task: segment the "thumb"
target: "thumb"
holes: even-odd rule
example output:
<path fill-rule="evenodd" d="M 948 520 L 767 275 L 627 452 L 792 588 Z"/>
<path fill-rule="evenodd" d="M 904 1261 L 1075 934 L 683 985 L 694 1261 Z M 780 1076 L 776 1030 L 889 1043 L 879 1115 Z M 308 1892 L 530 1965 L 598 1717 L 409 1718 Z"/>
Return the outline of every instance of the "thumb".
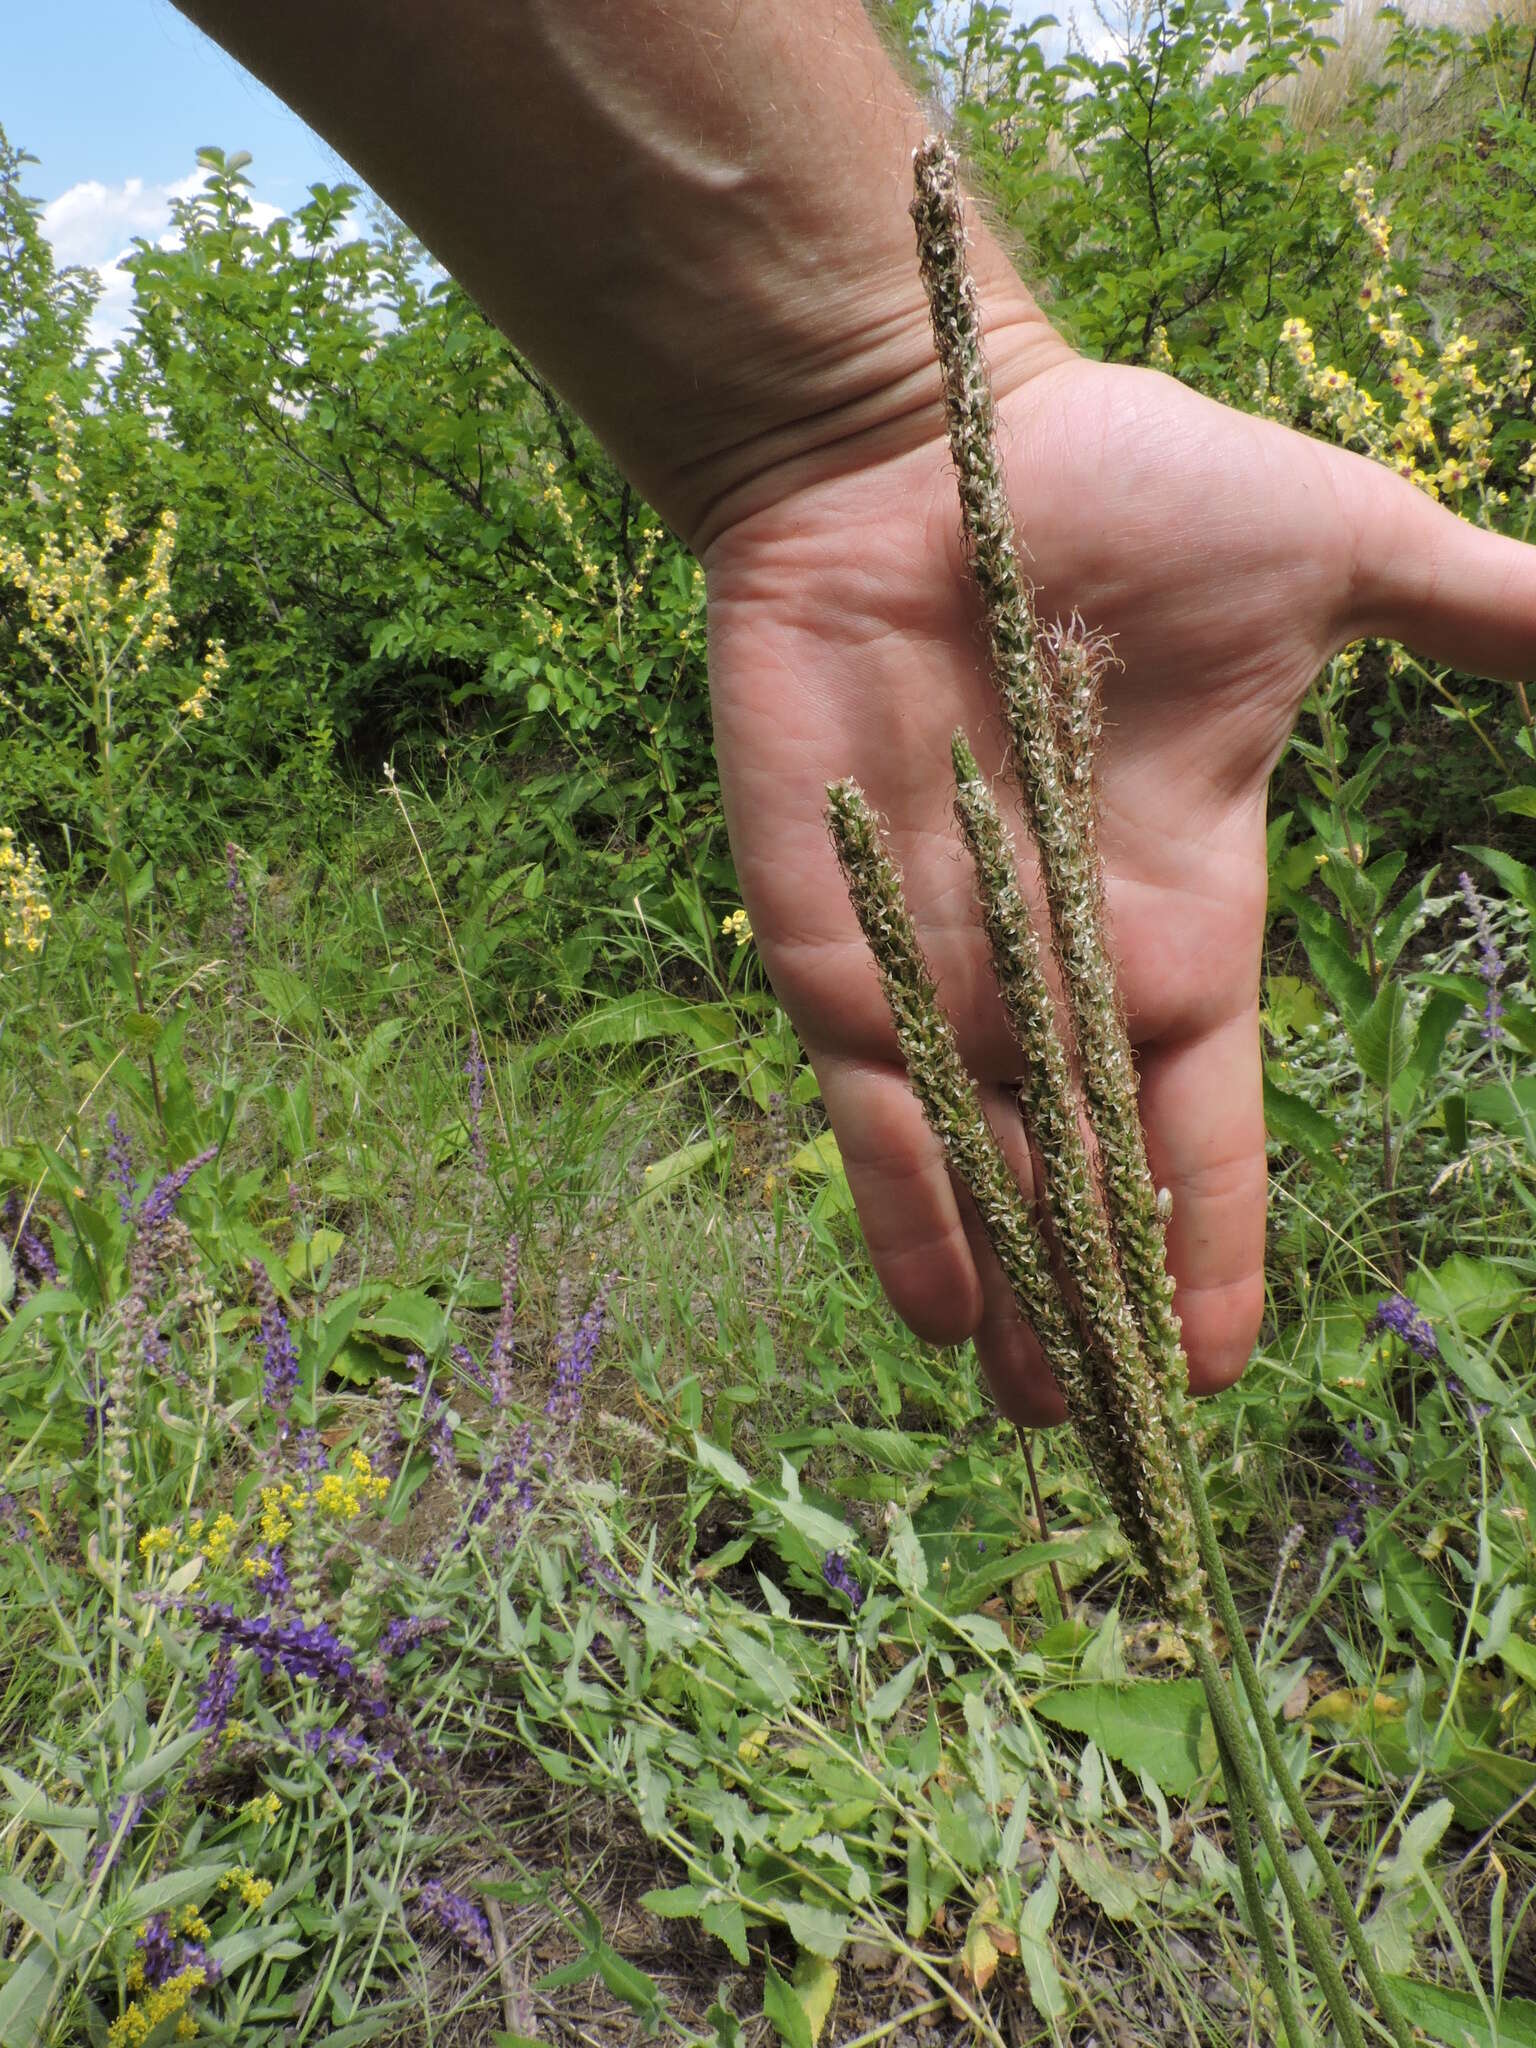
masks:
<path fill-rule="evenodd" d="M 1536 678 L 1536 546 L 1489 532 L 1452 513 L 1414 485 L 1363 457 L 1340 454 L 1338 480 L 1357 545 L 1349 629 L 1352 638 L 1374 637 L 1399 641 L 1418 653 L 1475 674 L 1513 679 Z"/>

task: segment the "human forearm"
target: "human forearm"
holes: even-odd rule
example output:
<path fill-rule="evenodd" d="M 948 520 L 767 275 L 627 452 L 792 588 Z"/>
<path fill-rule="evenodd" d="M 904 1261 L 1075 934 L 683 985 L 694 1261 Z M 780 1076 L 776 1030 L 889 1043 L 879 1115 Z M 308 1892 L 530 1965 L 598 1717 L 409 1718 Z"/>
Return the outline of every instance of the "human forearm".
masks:
<path fill-rule="evenodd" d="M 840 450 L 866 460 L 932 429 L 932 348 L 906 220 L 911 150 L 925 123 L 855 0 L 833 0 L 813 13 L 782 0 L 450 0 L 426 8 L 417 0 L 279 0 L 255 10 L 231 0 L 178 0 L 178 5 L 334 142 L 593 425 L 637 483 L 698 547 L 738 516 L 841 463 Z M 983 235 L 976 254 L 998 354 L 1022 368 L 1064 353 L 996 247 Z"/>

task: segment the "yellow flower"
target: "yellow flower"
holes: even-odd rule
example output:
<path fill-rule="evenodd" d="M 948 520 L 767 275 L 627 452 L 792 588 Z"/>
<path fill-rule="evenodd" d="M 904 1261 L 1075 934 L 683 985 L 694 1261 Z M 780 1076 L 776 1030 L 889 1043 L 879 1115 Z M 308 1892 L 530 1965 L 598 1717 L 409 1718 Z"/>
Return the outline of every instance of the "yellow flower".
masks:
<path fill-rule="evenodd" d="M 730 936 L 734 934 L 737 947 L 743 946 L 751 941 L 753 934 L 745 908 L 738 908 L 722 920 L 721 931 L 722 936 Z"/>
<path fill-rule="evenodd" d="M 170 1525 L 156 1525 L 142 1535 L 138 1546 L 141 1556 L 147 1561 L 170 1553 L 176 1543 L 176 1531 Z"/>
<path fill-rule="evenodd" d="M 175 1924 L 178 1934 L 200 1941 L 205 1941 L 211 1938 L 211 1929 L 197 1906 L 190 1904 L 184 1907 Z"/>
<path fill-rule="evenodd" d="M 256 1875 L 243 1866 L 236 1866 L 226 1872 L 219 1882 L 219 1890 L 226 1890 L 232 1887 L 238 1891 L 242 1903 L 250 1910 L 258 1909 L 270 1895 L 273 1889 L 272 1881 Z"/>
<path fill-rule="evenodd" d="M 241 1809 L 243 1818 L 250 1824 L 266 1827 L 276 1824 L 282 1809 L 282 1802 L 275 1792 L 268 1791 L 247 1801 Z"/>
<path fill-rule="evenodd" d="M 208 1533 L 205 1550 L 210 1564 L 215 1567 L 222 1565 L 227 1559 L 239 1536 L 239 1524 L 233 1515 L 225 1511 L 217 1517 Z"/>

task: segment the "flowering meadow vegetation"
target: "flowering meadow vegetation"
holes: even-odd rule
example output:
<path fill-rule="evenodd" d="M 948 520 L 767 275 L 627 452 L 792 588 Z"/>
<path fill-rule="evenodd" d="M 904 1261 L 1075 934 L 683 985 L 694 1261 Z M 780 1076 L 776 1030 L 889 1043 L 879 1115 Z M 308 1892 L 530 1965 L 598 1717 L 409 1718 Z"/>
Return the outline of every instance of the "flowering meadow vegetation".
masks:
<path fill-rule="evenodd" d="M 1284 1859 L 1239 1846 L 1206 1691 L 1075 1441 L 1002 1426 L 965 1355 L 920 1346 L 878 1294 L 812 1073 L 764 978 L 735 890 L 708 740 L 702 574 L 549 388 L 391 219 L 352 234 L 347 186 L 258 228 L 243 159 L 209 150 L 174 246 L 138 245 L 135 328 L 110 361 L 88 349 L 91 280 L 53 264 L 19 135 L 0 142 L 0 1615 L 0 2047 L 680 2041 L 715 2048 L 1276 2042 L 1288 2008 L 1330 2039 L 1320 1980 L 1286 1903 L 1326 1884 L 1269 1764 L 1256 1785 Z M 1272 790 L 1262 1046 L 1272 1174 L 1267 1317 L 1247 1375 L 1191 1414 L 1195 1455 L 1280 1758 L 1340 1868 L 1377 1970 L 1427 2042 L 1536 2045 L 1536 991 L 1536 728 L 1526 692 L 1363 642 L 1317 677 Z M 1475 521 L 1536 538 L 1536 22 L 1528 9 L 1448 24 L 1299 3 L 1149 7 L 1094 56 L 999 9 L 892 0 L 881 11 L 1073 340 L 1363 450 Z"/>

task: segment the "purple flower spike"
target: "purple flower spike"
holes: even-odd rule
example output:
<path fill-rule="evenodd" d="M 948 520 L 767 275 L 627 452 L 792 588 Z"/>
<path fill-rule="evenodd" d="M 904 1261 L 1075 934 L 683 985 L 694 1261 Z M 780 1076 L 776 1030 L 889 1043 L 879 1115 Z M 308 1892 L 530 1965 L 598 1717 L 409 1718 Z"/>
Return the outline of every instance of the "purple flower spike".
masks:
<path fill-rule="evenodd" d="M 515 1311 L 519 1267 L 520 1241 L 515 1232 L 508 1241 L 504 1258 L 501 1287 L 502 1293 L 501 1310 L 487 1360 L 490 1373 L 493 1404 L 499 1409 L 510 1405 L 513 1393 L 511 1371 L 514 1352 Z"/>
<path fill-rule="evenodd" d="M 167 1221 L 173 1212 L 180 1197 L 193 1175 L 216 1156 L 217 1146 L 211 1145 L 157 1181 L 139 1206 L 137 1220 L 141 1231 L 152 1231 Z"/>
<path fill-rule="evenodd" d="M 42 1236 L 24 1219 L 21 1199 L 13 1190 L 0 1205 L 0 1241 L 9 1247 L 18 1283 L 33 1290 L 57 1280 L 57 1266 L 50 1248 Z"/>
<path fill-rule="evenodd" d="M 477 1030 L 471 1033 L 470 1051 L 462 1069 L 469 1081 L 469 1134 L 473 1170 L 477 1182 L 484 1183 L 488 1177 L 488 1155 L 483 1123 L 483 1110 L 487 1068 Z"/>
<path fill-rule="evenodd" d="M 108 1148 L 108 1178 L 117 1186 L 119 1207 L 122 1221 L 126 1224 L 132 1216 L 136 1192 L 136 1174 L 131 1145 L 114 1112 L 109 1112 L 106 1121 L 111 1141 Z"/>
<path fill-rule="evenodd" d="M 221 1733 L 227 1724 L 237 1685 L 238 1671 L 230 1649 L 221 1645 L 210 1664 L 208 1677 L 196 1705 L 191 1726 L 214 1735 Z"/>
<path fill-rule="evenodd" d="M 264 1359 L 263 1400 L 276 1419 L 280 1438 L 287 1437 L 289 1407 L 298 1386 L 298 1362 L 287 1317 L 275 1292 L 269 1292 L 263 1306 L 260 1326 Z"/>
<path fill-rule="evenodd" d="M 823 1578 L 829 1589 L 844 1596 L 855 1614 L 861 1607 L 865 1597 L 864 1590 L 852 1573 L 844 1556 L 840 1552 L 830 1551 L 824 1558 L 822 1568 Z"/>
<path fill-rule="evenodd" d="M 420 1891 L 418 1903 L 436 1919 L 441 1928 L 484 1964 L 492 1967 L 497 1959 L 488 1923 L 482 1911 L 463 1895 L 449 1890 L 438 1880 L 430 1880 Z"/>
<path fill-rule="evenodd" d="M 1398 1337 L 1407 1347 L 1426 1360 L 1434 1360 L 1440 1357 L 1438 1342 L 1433 1326 L 1401 1292 L 1381 1301 L 1366 1326 L 1367 1337 L 1387 1332 Z"/>
<path fill-rule="evenodd" d="M 1503 1006 L 1498 984 L 1504 972 L 1505 965 L 1494 941 L 1486 907 L 1467 872 L 1462 871 L 1457 878 L 1478 943 L 1478 973 L 1488 991 L 1484 1012 L 1483 1038 L 1494 1043 L 1503 1037 L 1501 1025 Z"/>
<path fill-rule="evenodd" d="M 171 1933 L 169 1915 L 162 1912 L 152 1916 L 141 1931 L 137 1943 L 145 1986 L 157 1989 L 178 1971 L 178 1944 Z"/>
<path fill-rule="evenodd" d="M 609 1272 L 603 1279 L 595 1296 L 562 1348 L 557 1360 L 555 1386 L 546 1404 L 546 1413 L 551 1420 L 568 1428 L 574 1427 L 580 1416 L 584 1383 L 591 1371 L 607 1319 L 607 1300 L 615 1275 Z"/>

